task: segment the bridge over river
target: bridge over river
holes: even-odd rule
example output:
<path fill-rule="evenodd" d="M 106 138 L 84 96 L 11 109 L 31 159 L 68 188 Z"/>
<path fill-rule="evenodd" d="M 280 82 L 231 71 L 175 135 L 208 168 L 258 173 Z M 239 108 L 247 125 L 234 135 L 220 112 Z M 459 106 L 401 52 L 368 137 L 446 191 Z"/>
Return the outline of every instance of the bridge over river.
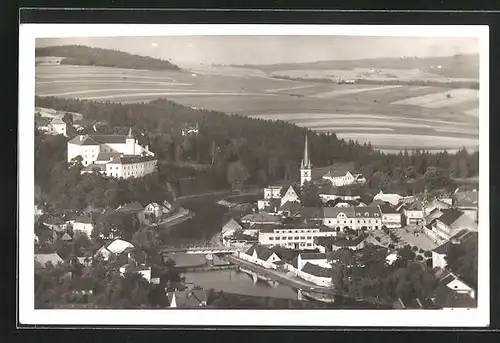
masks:
<path fill-rule="evenodd" d="M 175 248 L 171 248 L 165 247 L 160 249 L 161 253 L 164 254 L 175 253 L 198 254 L 202 254 L 206 255 L 211 254 L 232 254 L 240 251 L 236 248 L 231 247 L 209 246 L 204 246 L 202 247 L 197 247 Z"/>

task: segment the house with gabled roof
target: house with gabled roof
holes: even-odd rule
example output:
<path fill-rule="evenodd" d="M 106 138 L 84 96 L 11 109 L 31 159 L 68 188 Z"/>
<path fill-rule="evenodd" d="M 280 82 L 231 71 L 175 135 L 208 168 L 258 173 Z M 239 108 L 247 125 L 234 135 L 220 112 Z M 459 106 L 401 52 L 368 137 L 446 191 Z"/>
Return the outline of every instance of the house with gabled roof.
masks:
<path fill-rule="evenodd" d="M 402 197 L 398 194 L 395 194 L 385 193 L 381 190 L 378 194 L 375 195 L 374 200 L 375 201 L 379 200 L 385 202 L 387 202 L 394 206 L 398 204 L 401 198 Z"/>
<path fill-rule="evenodd" d="M 111 242 L 103 246 L 95 253 L 95 257 L 100 255 L 106 262 L 110 257 L 114 255 L 116 256 L 120 255 L 124 253 L 130 254 L 134 249 L 134 247 L 131 243 L 121 239 L 116 239 Z"/>
<path fill-rule="evenodd" d="M 405 217 L 406 220 L 405 224 L 408 225 L 418 225 L 423 221 L 424 213 L 424 205 L 422 201 L 423 200 L 417 199 L 403 208 L 403 213 Z"/>
<path fill-rule="evenodd" d="M 300 192 L 292 185 L 290 185 L 285 193 L 281 199 L 280 204 L 280 206 L 282 206 L 287 202 L 299 202 L 300 204 L 300 198 L 299 196 Z"/>
<path fill-rule="evenodd" d="M 287 201 L 279 208 L 278 213 L 286 217 L 292 217 L 297 215 L 302 207 L 302 205 L 297 201 Z"/>
<path fill-rule="evenodd" d="M 281 221 L 281 217 L 277 215 L 272 215 L 265 212 L 257 212 L 259 213 L 254 213 L 246 215 L 241 218 L 241 223 L 246 223 L 250 225 L 257 224 L 277 224 Z"/>
<path fill-rule="evenodd" d="M 136 216 L 140 223 L 145 223 L 145 218 L 144 207 L 139 202 L 136 201 L 128 203 L 118 206 L 115 211 L 121 212 L 132 213 Z"/>
<path fill-rule="evenodd" d="M 60 117 L 56 116 L 51 121 L 48 125 L 48 129 L 47 133 L 53 135 L 62 135 L 67 136 L 67 124 Z"/>
<path fill-rule="evenodd" d="M 145 218 L 152 217 L 153 221 L 157 220 L 163 216 L 171 213 L 171 208 L 167 207 L 167 205 L 163 204 L 159 204 L 155 202 L 152 202 L 145 207 L 143 212 L 145 217 Z"/>
<path fill-rule="evenodd" d="M 57 232 L 62 232 L 66 230 L 67 228 L 67 224 L 65 221 L 58 217 L 47 214 L 48 215 L 42 215 L 39 219 L 40 222 L 47 227 Z"/>
<path fill-rule="evenodd" d="M 45 268 L 48 262 L 49 263 L 53 265 L 51 266 L 56 266 L 65 262 L 63 260 L 57 253 L 51 253 L 49 254 L 35 254 L 34 258 L 35 262 L 35 266 L 42 267 L 40 268 Z"/>
<path fill-rule="evenodd" d="M 307 281 L 323 287 L 330 287 L 332 284 L 332 280 L 333 272 L 331 268 L 325 268 L 316 264 L 311 263 L 307 261 L 302 268 L 297 272 L 297 276 Z"/>
<path fill-rule="evenodd" d="M 441 308 L 473 308 L 477 307 L 476 291 L 457 276 L 449 271 L 439 268 L 434 268 L 435 276 L 439 283 L 431 298 L 435 304 Z"/>
<path fill-rule="evenodd" d="M 453 205 L 471 218 L 472 220 L 477 221 L 478 219 L 478 193 L 476 189 L 472 191 L 457 191 L 454 195 L 454 201 Z"/>
<path fill-rule="evenodd" d="M 266 268 L 277 269 L 278 265 L 275 263 L 281 261 L 281 258 L 271 249 L 265 246 L 258 244 L 254 244 L 245 252 L 240 252 L 239 255 L 240 258 L 245 260 L 262 266 Z"/>

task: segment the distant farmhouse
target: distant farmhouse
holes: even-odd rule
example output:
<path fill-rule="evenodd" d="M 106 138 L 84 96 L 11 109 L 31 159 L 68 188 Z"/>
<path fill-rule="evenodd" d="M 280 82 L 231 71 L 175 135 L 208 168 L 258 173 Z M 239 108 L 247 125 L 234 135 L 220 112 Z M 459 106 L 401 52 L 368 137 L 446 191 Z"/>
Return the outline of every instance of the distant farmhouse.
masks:
<path fill-rule="evenodd" d="M 80 135 L 71 140 L 67 144 L 67 160 L 70 162 L 79 155 L 82 159 L 83 168 L 82 173 L 88 173 L 96 171 L 106 175 L 121 178 L 140 177 L 152 173 L 156 170 L 157 160 L 154 153 L 150 151 L 148 146 L 144 147 L 138 144 L 130 129 L 128 135 Z"/>

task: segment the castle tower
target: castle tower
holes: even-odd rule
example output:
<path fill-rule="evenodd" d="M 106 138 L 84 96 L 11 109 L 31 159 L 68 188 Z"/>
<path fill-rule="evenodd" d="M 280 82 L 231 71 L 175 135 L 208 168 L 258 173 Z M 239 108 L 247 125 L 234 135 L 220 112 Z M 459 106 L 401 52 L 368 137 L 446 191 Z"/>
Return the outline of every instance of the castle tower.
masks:
<path fill-rule="evenodd" d="M 311 165 L 309 157 L 308 142 L 307 135 L 306 133 L 304 151 L 304 155 L 302 160 L 301 163 L 300 174 L 300 178 L 301 186 L 304 185 L 305 181 L 310 181 L 311 179 Z"/>
<path fill-rule="evenodd" d="M 131 155 L 135 155 L 135 148 L 136 142 L 135 138 L 132 133 L 132 129 L 130 127 L 129 130 L 128 134 L 126 138 L 126 149 L 127 153 Z"/>

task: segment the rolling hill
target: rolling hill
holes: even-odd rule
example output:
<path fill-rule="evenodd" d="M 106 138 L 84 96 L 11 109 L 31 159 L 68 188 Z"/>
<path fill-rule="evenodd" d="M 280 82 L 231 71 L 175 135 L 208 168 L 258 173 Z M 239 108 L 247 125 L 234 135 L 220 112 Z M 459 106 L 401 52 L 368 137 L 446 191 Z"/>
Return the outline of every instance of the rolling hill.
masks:
<path fill-rule="evenodd" d="M 84 65 L 93 66 L 112 67 L 128 69 L 163 70 L 181 70 L 177 65 L 173 64 L 168 61 L 145 56 L 135 55 L 119 51 L 76 45 L 68 45 L 64 46 L 55 46 L 36 48 L 35 53 L 36 57 L 56 56 L 62 58 L 60 64 L 73 65 Z"/>
<path fill-rule="evenodd" d="M 391 69 L 419 69 L 428 71 L 449 78 L 479 78 L 479 55 L 456 55 L 452 56 L 423 58 L 383 58 L 369 59 L 347 60 L 333 60 L 312 62 L 296 63 L 289 63 L 262 65 L 252 65 L 248 64 L 242 65 L 233 65 L 233 67 L 243 67 L 261 70 L 267 73 L 290 70 L 324 70 L 366 68 Z"/>

